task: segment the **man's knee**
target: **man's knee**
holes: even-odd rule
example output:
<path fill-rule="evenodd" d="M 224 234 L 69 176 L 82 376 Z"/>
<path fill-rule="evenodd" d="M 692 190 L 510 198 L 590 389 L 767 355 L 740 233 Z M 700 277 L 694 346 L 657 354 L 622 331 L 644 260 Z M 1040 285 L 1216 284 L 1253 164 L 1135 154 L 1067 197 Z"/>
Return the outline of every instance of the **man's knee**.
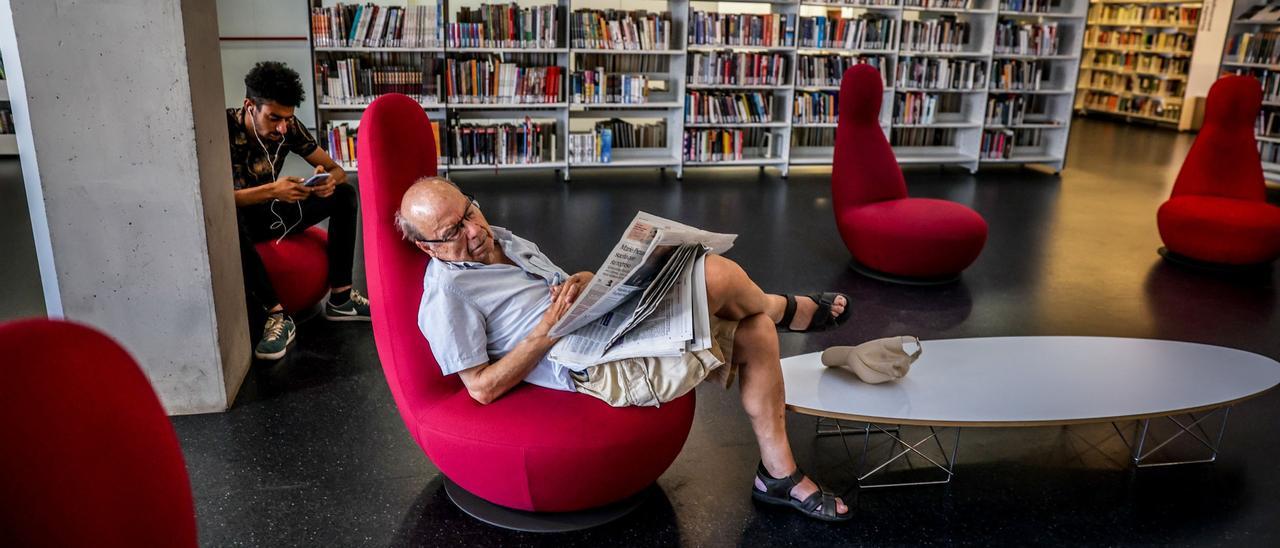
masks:
<path fill-rule="evenodd" d="M 334 192 L 331 197 L 335 203 L 350 208 L 354 210 L 357 199 L 357 193 L 355 188 L 350 184 L 339 184 L 334 186 Z"/>
<path fill-rule="evenodd" d="M 743 280 L 748 278 L 744 270 L 735 262 L 720 255 L 709 255 L 706 260 L 705 268 L 708 290 L 735 286 Z"/>
<path fill-rule="evenodd" d="M 741 363 L 753 361 L 761 357 L 778 358 L 779 346 L 776 327 L 770 319 L 764 314 L 754 314 L 741 320 L 734 334 L 734 361 Z"/>

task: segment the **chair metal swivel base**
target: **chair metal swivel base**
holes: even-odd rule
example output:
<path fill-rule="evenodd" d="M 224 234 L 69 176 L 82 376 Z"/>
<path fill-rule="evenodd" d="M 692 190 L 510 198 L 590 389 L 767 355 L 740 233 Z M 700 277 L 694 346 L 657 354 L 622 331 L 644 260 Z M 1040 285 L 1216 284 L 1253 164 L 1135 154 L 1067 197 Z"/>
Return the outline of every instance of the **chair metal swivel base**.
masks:
<path fill-rule="evenodd" d="M 602 507 L 574 512 L 531 512 L 504 507 L 485 500 L 459 486 L 451 480 L 444 478 L 444 489 L 450 500 L 464 512 L 477 520 L 501 528 L 525 532 L 546 533 L 568 532 L 582 530 L 606 524 L 626 515 L 641 505 L 652 493 L 653 485 L 626 499 Z"/>
<path fill-rule="evenodd" d="M 933 286 L 949 284 L 956 282 L 960 279 L 960 274 L 958 273 L 935 278 L 921 278 L 902 276 L 882 272 L 868 267 L 860 263 L 855 259 L 850 259 L 850 268 L 863 276 L 888 283 L 916 286 Z"/>

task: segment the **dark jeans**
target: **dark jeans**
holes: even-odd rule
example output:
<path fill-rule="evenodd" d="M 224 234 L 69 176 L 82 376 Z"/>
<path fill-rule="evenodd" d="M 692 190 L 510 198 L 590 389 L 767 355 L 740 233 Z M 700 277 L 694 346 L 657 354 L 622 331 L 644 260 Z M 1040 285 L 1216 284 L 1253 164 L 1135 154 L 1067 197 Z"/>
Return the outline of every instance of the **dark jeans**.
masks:
<path fill-rule="evenodd" d="M 255 243 L 278 239 L 288 228 L 291 236 L 328 218 L 328 277 L 330 287 L 351 286 L 356 232 L 356 189 L 350 184 L 338 184 L 332 195 L 326 198 L 313 196 L 301 202 L 301 214 L 299 218 L 299 203 L 275 202 L 273 215 L 271 201 L 237 209 L 241 257 L 246 290 L 264 309 L 269 310 L 280 303 L 260 257 L 254 247 Z"/>

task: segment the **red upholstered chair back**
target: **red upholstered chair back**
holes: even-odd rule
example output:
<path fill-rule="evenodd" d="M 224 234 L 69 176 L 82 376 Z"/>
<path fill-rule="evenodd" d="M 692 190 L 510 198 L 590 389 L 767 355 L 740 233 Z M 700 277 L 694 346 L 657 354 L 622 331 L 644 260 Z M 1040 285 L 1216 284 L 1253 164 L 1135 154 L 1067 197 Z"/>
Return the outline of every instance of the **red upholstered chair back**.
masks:
<path fill-rule="evenodd" d="M 423 291 L 422 278 L 429 258 L 413 245 L 403 240 L 394 225 L 394 216 L 407 189 L 419 178 L 437 174 L 437 154 L 431 125 L 422 107 L 404 94 L 388 94 L 378 98 L 364 111 L 359 128 L 357 154 L 365 264 L 376 346 L 391 392 L 411 434 L 420 443 L 417 417 L 428 404 L 462 388 L 457 377 L 443 377 L 427 342 L 417 327 L 417 314 Z"/>
<path fill-rule="evenodd" d="M 66 322 L 41 319 L 0 324 L 0 437 L 5 441 L 0 454 L 0 546 L 90 546 L 131 547 L 140 546 L 193 547 L 197 545 L 195 513 L 183 456 L 173 429 L 147 378 L 132 359 L 117 343 L 91 328 Z"/>
<path fill-rule="evenodd" d="M 1195 195 L 1211 196 L 1256 201 L 1265 201 L 1265 182 L 1254 135 L 1254 125 L 1261 106 L 1262 95 L 1260 83 L 1255 78 L 1247 76 L 1226 76 L 1214 83 L 1207 96 L 1204 123 L 1186 158 L 1174 185 L 1172 196 Z"/>
<path fill-rule="evenodd" d="M 884 95 L 880 72 L 870 65 L 860 64 L 848 69 L 842 78 L 839 96 L 839 114 L 835 142 L 832 175 L 832 196 L 834 208 L 837 212 L 863 204 L 907 197 L 907 190 L 901 170 L 879 123 L 881 103 Z"/>

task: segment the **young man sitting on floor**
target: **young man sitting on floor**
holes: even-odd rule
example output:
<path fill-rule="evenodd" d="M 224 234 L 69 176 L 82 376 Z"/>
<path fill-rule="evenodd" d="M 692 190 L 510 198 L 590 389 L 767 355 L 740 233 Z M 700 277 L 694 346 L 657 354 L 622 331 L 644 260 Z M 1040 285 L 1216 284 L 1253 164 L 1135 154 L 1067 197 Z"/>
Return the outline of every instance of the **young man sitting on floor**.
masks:
<path fill-rule="evenodd" d="M 783 384 L 777 328 L 807 331 L 835 326 L 849 315 L 846 296 L 830 292 L 816 297 L 788 297 L 764 293 L 735 262 L 714 254 L 706 258 L 706 287 L 714 340 L 711 350 L 688 353 L 681 357 L 621 360 L 574 371 L 546 357 L 556 341 L 547 334 L 594 275 L 587 271 L 568 276 L 534 245 L 503 228 L 489 225 L 477 203 L 446 178 L 430 177 L 416 182 L 405 194 L 395 222 L 405 238 L 434 259 L 426 269 L 418 322 L 444 374 L 458 374 L 471 396 L 483 405 L 495 401 L 523 381 L 548 388 L 586 393 L 614 405 L 653 405 L 679 398 L 707 377 L 730 387 L 735 376 L 741 375 L 741 398 L 762 452 L 752 496 L 760 501 L 791 506 L 812 517 L 832 521 L 849 519 L 850 510 L 839 498 L 824 492 L 797 468 L 786 434 Z"/>

